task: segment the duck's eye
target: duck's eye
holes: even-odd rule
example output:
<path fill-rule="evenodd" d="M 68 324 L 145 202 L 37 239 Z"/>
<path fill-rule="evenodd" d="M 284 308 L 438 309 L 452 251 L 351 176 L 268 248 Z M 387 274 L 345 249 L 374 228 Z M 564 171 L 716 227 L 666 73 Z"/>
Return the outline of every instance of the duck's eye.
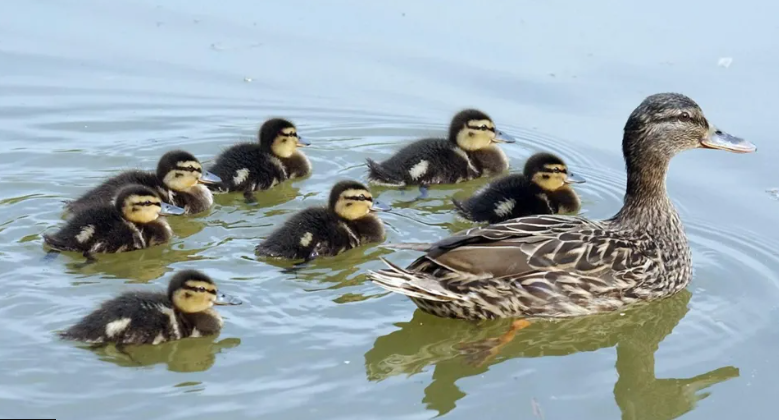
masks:
<path fill-rule="evenodd" d="M 688 112 L 684 111 L 679 115 L 679 119 L 683 121 L 687 121 L 691 120 L 691 116 Z"/>
<path fill-rule="evenodd" d="M 479 128 L 482 130 L 486 130 L 485 131 L 489 128 L 485 125 L 483 125 Z"/>
<path fill-rule="evenodd" d="M 206 288 L 202 286 L 199 286 L 197 290 L 202 293 L 206 292 Z"/>

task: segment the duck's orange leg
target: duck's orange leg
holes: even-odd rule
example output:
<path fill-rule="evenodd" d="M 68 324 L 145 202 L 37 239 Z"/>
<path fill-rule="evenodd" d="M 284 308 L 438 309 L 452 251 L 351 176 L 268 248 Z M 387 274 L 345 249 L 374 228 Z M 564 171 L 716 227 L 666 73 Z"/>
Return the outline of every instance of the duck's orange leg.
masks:
<path fill-rule="evenodd" d="M 512 321 L 512 323 L 508 331 L 496 338 L 487 339 L 461 345 L 460 347 L 466 355 L 466 359 L 468 363 L 477 366 L 481 366 L 488 362 L 498 355 L 501 349 L 513 340 L 518 331 L 531 325 L 530 321 L 523 319 Z"/>

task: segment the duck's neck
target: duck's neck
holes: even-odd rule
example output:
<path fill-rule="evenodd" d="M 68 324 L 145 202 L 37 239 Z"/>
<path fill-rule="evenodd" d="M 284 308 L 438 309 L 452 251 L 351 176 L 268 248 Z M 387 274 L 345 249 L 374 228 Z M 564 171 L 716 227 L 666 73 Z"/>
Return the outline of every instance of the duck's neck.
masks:
<path fill-rule="evenodd" d="M 611 219 L 614 223 L 626 228 L 645 230 L 651 232 L 660 229 L 672 230 L 681 229 L 681 224 L 677 213 L 667 194 L 666 187 L 666 177 L 671 157 L 648 150 L 629 153 L 625 153 L 627 172 L 627 185 L 623 208 Z"/>

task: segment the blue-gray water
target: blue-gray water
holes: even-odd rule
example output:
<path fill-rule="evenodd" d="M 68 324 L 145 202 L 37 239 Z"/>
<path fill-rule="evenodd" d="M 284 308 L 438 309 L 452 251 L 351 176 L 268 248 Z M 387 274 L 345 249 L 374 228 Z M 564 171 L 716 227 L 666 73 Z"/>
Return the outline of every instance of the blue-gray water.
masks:
<path fill-rule="evenodd" d="M 779 203 L 765 190 L 779 186 L 775 133 L 779 28 L 774 4 L 752 0 L 699 2 L 546 1 L 274 1 L 16 1 L 0 2 L 0 284 L 0 416 L 70 419 L 257 419 L 427 419 L 442 414 L 444 418 L 601 419 L 703 419 L 764 418 L 776 410 L 779 287 L 776 215 Z M 321 204 L 336 178 L 364 179 L 364 157 L 384 158 L 410 137 L 442 134 L 451 114 L 464 107 L 480 107 L 521 142 L 504 147 L 515 169 L 537 149 L 557 152 L 589 182 L 580 187 L 585 215 L 606 218 L 619 208 L 625 181 L 620 145 L 624 120 L 645 95 L 676 90 L 695 98 L 712 122 L 759 145 L 752 156 L 695 150 L 674 158 L 667 185 L 687 228 L 694 256 L 695 278 L 685 294 L 639 310 L 561 323 L 539 324 L 524 330 L 484 367 L 474 367 L 458 345 L 502 334 L 506 323 L 475 324 L 424 316 L 405 297 L 390 295 L 364 280 L 366 270 L 381 268 L 380 255 L 406 265 L 417 254 L 368 247 L 310 265 L 295 274 L 254 259 L 252 247 L 290 214 L 303 206 Z M 251 138 L 262 119 L 278 115 L 291 118 L 315 145 L 307 149 L 315 174 L 259 195 L 261 206 L 248 207 L 239 196 L 221 196 L 210 213 L 171 220 L 177 235 L 169 246 L 100 258 L 99 263 L 79 269 L 80 258 L 67 254 L 44 266 L 41 234 L 61 224 L 61 200 L 73 198 L 106 176 L 126 168 L 153 168 L 163 151 L 183 147 L 207 162 L 232 142 Z M 129 289 L 162 290 L 174 269 L 201 268 L 247 304 L 222 310 L 227 323 L 220 337 L 186 340 L 136 352 L 133 360 L 115 351 L 90 351 L 55 338 L 54 331 L 67 327 L 108 297 Z M 384 217 L 391 242 L 435 240 L 467 225 L 455 221 L 448 198 L 465 196 L 485 181 L 433 189 L 428 201 L 410 204 L 413 194 L 384 189 L 376 191 L 397 209 Z"/>

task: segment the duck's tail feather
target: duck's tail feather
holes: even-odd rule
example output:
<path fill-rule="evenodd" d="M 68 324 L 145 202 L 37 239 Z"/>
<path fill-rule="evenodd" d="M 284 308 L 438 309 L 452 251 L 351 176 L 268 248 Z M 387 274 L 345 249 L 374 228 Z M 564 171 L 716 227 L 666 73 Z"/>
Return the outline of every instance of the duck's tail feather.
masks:
<path fill-rule="evenodd" d="M 369 279 L 381 287 L 390 291 L 419 299 L 440 302 L 447 302 L 461 300 L 467 300 L 466 296 L 456 294 L 446 289 L 434 278 L 421 274 L 408 271 L 390 262 L 383 258 L 380 259 L 390 268 L 377 271 L 373 271 L 368 274 Z"/>
<path fill-rule="evenodd" d="M 369 158 L 366 158 L 366 162 L 369 170 L 369 174 L 368 176 L 370 180 L 378 182 L 389 185 L 403 185 L 405 184 L 403 180 L 398 178 L 395 174 L 385 168 L 379 163 Z"/>

